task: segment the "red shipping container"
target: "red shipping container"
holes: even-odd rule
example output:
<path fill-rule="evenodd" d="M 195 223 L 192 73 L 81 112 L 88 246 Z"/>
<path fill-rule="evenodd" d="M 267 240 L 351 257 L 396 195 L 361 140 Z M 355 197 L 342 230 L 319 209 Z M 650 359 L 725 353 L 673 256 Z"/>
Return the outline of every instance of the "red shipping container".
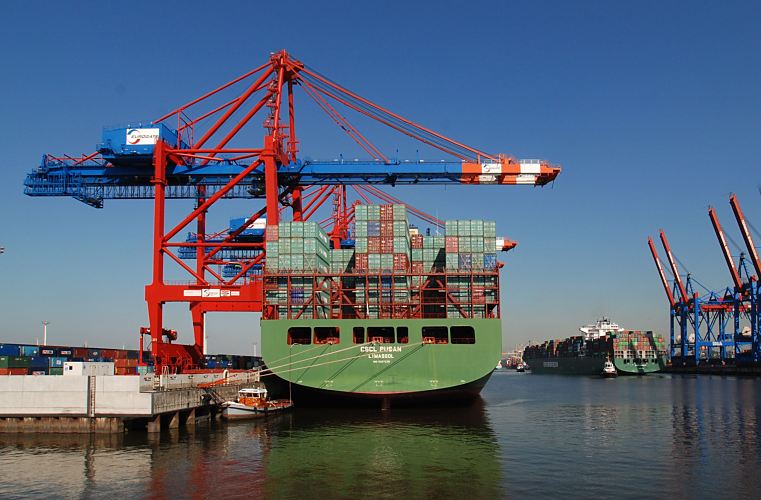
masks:
<path fill-rule="evenodd" d="M 266 234 L 265 239 L 266 237 L 266 241 L 278 241 L 279 237 L 279 229 L 277 225 L 268 225 L 265 230 Z"/>
<path fill-rule="evenodd" d="M 380 237 L 368 237 L 368 253 L 380 253 L 381 251 L 381 241 Z"/>
<path fill-rule="evenodd" d="M 393 239 L 389 238 L 382 238 L 380 242 L 380 252 L 383 253 L 393 253 L 394 248 Z"/>
<path fill-rule="evenodd" d="M 406 271 L 409 267 L 409 260 L 407 254 L 401 253 L 396 253 L 393 257 L 393 269 L 395 270 Z"/>
<path fill-rule="evenodd" d="M 24 367 L 20 368 L 0 368 L 0 375 L 27 375 L 28 373 L 28 368 L 22 368 Z"/>
<path fill-rule="evenodd" d="M 424 264 L 421 262 L 413 262 L 411 266 L 411 272 L 414 274 L 423 274 L 425 270 L 424 269 Z"/>
<path fill-rule="evenodd" d="M 101 357 L 107 359 L 113 359 L 116 357 L 116 353 L 117 351 L 113 349 L 101 349 L 100 354 L 101 352 Z"/>
<path fill-rule="evenodd" d="M 355 254 L 355 267 L 360 270 L 366 270 L 368 267 L 368 254 L 364 253 L 357 253 L 359 254 Z"/>
<path fill-rule="evenodd" d="M 78 358 L 88 358 L 89 356 L 88 349 L 86 348 L 74 348 L 73 353 L 73 357 Z"/>
<path fill-rule="evenodd" d="M 459 250 L 458 238 L 453 236 L 445 237 L 445 251 L 451 253 L 457 253 Z"/>
<path fill-rule="evenodd" d="M 423 237 L 422 235 L 412 235 L 411 238 L 411 248 L 416 249 L 422 249 L 423 247 L 424 242 Z"/>

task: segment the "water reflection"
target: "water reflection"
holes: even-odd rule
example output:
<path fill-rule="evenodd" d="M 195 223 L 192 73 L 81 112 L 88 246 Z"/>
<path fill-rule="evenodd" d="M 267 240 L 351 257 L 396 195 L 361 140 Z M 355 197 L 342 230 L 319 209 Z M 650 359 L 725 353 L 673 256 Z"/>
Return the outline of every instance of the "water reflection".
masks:
<path fill-rule="evenodd" d="M 357 494 L 368 495 L 374 498 L 394 498 L 402 494 L 411 498 L 451 497 L 455 491 L 460 496 L 500 498 L 501 474 L 497 441 L 485 415 L 483 401 L 467 408 L 420 410 L 411 409 L 388 412 L 308 409 L 294 413 L 292 426 L 277 436 L 276 444 L 266 458 L 266 496 L 273 498 L 297 498 L 308 492 L 311 497 L 324 496 L 354 498 Z"/>
<path fill-rule="evenodd" d="M 273 419 L 226 424 L 218 422 L 156 436 L 143 433 L 120 435 L 80 435 L 0 434 L 0 498 L 42 497 L 91 498 L 108 496 L 265 498 L 448 497 L 485 498 L 567 497 L 632 498 L 755 497 L 761 489 L 761 387 L 759 380 L 727 377 L 643 377 L 606 381 L 595 378 L 539 376 L 496 376 L 484 392 L 484 400 L 465 408 L 366 410 L 301 408 Z"/>

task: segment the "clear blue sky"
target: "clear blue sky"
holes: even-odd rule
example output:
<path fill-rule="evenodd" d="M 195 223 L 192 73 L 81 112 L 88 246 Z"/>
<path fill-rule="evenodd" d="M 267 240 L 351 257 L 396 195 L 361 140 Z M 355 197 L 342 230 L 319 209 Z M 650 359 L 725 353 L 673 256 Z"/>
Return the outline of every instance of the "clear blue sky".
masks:
<path fill-rule="evenodd" d="M 501 233 L 520 242 L 518 249 L 504 256 L 504 346 L 567 335 L 604 313 L 626 327 L 668 331 L 668 307 L 645 241 L 664 227 L 678 256 L 704 285 L 720 289 L 731 282 L 706 214 L 709 203 L 716 206 L 725 228 L 736 241 L 741 242 L 728 205 L 728 194 L 736 192 L 750 221 L 761 228 L 761 63 L 761 4 L 754 2 L 471 1 L 467 2 L 290 2 L 282 5 L 251 2 L 81 2 L 77 8 L 62 3 L 9 1 L 4 5 L 0 33 L 2 69 L 0 203 L 5 254 L 0 257 L 0 340 L 32 342 L 42 334 L 41 320 L 49 320 L 51 343 L 135 347 L 138 327 L 148 323 L 142 287 L 150 280 L 151 203 L 142 201 L 108 201 L 101 211 L 67 198 L 29 198 L 22 194 L 24 176 L 46 152 L 74 154 L 93 151 L 103 126 L 156 117 L 263 62 L 269 53 L 283 48 L 336 81 L 412 119 L 483 150 L 558 162 L 565 168 L 553 188 L 399 188 L 391 193 L 441 218 L 494 218 Z M 212 352 L 250 351 L 258 333 L 257 320 L 249 314 L 212 315 L 208 319 Z M 306 113 L 301 130 L 303 156 L 324 157 L 355 153 L 328 123 Z M 169 306 L 165 320 L 190 340 L 189 316 L 183 306 Z M 211 215 L 220 227 L 228 218 L 249 211 L 250 205 L 232 202 Z M 175 201 L 169 215 L 176 218 L 188 205 Z M 400 153 L 415 156 L 400 143 Z"/>

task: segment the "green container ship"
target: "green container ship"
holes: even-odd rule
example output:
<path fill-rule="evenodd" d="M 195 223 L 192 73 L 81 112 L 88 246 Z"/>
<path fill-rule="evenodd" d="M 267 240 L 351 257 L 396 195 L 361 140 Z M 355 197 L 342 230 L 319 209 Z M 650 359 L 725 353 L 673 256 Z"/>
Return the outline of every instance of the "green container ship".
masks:
<path fill-rule="evenodd" d="M 422 236 L 408 225 L 404 205 L 357 205 L 356 210 L 355 248 L 330 249 L 328 238 L 316 224 L 308 222 L 289 222 L 267 227 L 267 266 L 264 276 L 264 305 L 261 326 L 265 381 L 271 375 L 268 385 L 288 392 L 296 403 L 343 400 L 355 403 L 366 401 L 386 405 L 466 401 L 475 398 L 488 380 L 501 355 L 502 328 L 499 303 L 499 272 L 496 259 L 497 243 L 493 221 L 446 221 L 446 236 Z"/>
<path fill-rule="evenodd" d="M 604 318 L 593 325 L 588 325 L 579 329 L 586 335 L 571 337 L 557 341 L 553 340 L 547 341 L 540 345 L 532 345 L 525 348 L 523 356 L 524 361 L 534 374 L 595 375 L 602 374 L 605 363 L 610 359 L 619 375 L 641 375 L 658 372 L 665 368 L 667 359 L 664 339 L 650 331 L 626 330 Z"/>

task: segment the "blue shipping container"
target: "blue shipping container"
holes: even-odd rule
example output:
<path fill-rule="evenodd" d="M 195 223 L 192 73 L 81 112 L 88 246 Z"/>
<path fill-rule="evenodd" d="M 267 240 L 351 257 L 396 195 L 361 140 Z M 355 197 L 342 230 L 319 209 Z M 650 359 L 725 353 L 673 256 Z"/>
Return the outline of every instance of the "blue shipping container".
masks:
<path fill-rule="evenodd" d="M 63 367 L 64 363 L 68 361 L 69 361 L 69 359 L 65 357 L 50 357 L 49 360 L 49 366 L 52 367 Z"/>
<path fill-rule="evenodd" d="M 47 368 L 49 364 L 49 360 L 47 357 L 39 356 L 30 356 L 29 359 L 29 364 L 30 368 L 35 368 L 33 369 L 42 368 Z"/>
<path fill-rule="evenodd" d="M 38 356 L 39 354 L 39 347 L 37 346 L 22 346 L 21 349 L 21 355 L 24 356 Z"/>
<path fill-rule="evenodd" d="M 484 268 L 487 269 L 492 269 L 496 268 L 497 262 L 496 254 L 485 254 L 484 257 Z"/>
<path fill-rule="evenodd" d="M 15 344 L 0 344 L 0 356 L 18 356 L 20 353 L 20 346 Z"/>

